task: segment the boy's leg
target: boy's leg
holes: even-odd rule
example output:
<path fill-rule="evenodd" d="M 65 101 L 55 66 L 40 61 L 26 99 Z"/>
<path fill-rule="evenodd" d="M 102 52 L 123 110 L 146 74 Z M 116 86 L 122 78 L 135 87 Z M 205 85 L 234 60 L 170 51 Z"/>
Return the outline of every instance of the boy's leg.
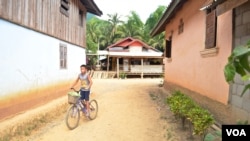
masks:
<path fill-rule="evenodd" d="M 87 111 L 86 117 L 87 116 L 89 116 L 90 109 L 89 106 L 89 97 L 90 91 L 84 91 L 84 97 L 86 105 Z"/>
<path fill-rule="evenodd" d="M 84 100 L 85 98 L 85 92 L 81 90 L 80 91 L 80 97 L 81 95 L 80 100 Z"/>
<path fill-rule="evenodd" d="M 80 99 L 83 105 L 85 106 L 85 101 L 84 103 L 85 95 L 85 91 L 82 91 L 81 89 L 80 94 L 81 95 Z"/>
<path fill-rule="evenodd" d="M 89 116 L 90 110 L 89 105 L 89 101 L 86 101 L 87 112 L 86 116 Z"/>

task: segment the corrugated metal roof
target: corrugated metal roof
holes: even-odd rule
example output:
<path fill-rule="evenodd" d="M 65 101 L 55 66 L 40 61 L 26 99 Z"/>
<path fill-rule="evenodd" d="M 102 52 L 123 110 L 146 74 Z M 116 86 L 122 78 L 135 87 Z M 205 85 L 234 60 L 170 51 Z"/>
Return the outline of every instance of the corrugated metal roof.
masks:
<path fill-rule="evenodd" d="M 168 5 L 166 10 L 158 22 L 151 31 L 150 34 L 152 36 L 157 36 L 155 35 L 159 34 L 165 30 L 165 27 L 168 22 L 169 24 L 170 19 L 175 15 L 176 11 L 178 11 L 186 1 L 189 1 L 187 0 L 172 0 L 169 5 Z"/>
<path fill-rule="evenodd" d="M 160 57 L 164 54 L 160 52 L 109 52 L 109 54 L 108 52 L 109 56 L 122 56 L 137 57 Z"/>
<path fill-rule="evenodd" d="M 90 54 L 92 53 L 86 54 L 88 55 L 103 55 L 114 56 L 118 56 L 119 58 L 119 56 L 134 57 L 162 57 L 163 53 L 161 52 L 111 52 L 100 50 L 98 51 L 97 52 L 97 53 Z"/>
<path fill-rule="evenodd" d="M 80 0 L 85 7 L 86 7 L 87 11 L 88 12 L 94 14 L 98 16 L 101 16 L 103 14 L 102 11 L 101 11 L 93 0 Z"/>
<path fill-rule="evenodd" d="M 201 10 L 203 10 L 209 8 L 212 4 L 214 0 L 207 0 L 202 6 L 200 9 Z"/>

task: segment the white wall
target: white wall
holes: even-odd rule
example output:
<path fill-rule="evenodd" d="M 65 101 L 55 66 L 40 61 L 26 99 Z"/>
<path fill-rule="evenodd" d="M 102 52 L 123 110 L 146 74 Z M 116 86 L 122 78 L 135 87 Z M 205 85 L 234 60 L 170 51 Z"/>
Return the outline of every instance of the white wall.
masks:
<path fill-rule="evenodd" d="M 0 19 L 0 82 L 0 96 L 3 96 L 13 92 L 17 92 L 20 90 L 28 90 L 32 88 L 69 80 L 73 78 L 75 79 L 80 71 L 80 65 L 86 63 L 85 49 L 68 43 L 64 42 L 52 37 L 22 27 Z M 67 53 L 68 64 L 67 69 L 60 69 L 59 58 L 59 49 L 60 43 L 67 44 Z"/>
<path fill-rule="evenodd" d="M 142 52 L 142 47 L 140 46 L 130 46 L 129 48 L 130 52 Z"/>

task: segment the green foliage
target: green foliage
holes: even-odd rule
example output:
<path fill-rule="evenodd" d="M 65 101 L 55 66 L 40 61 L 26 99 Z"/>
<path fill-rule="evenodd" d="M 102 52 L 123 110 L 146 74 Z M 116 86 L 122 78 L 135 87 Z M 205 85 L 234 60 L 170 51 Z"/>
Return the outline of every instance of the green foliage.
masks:
<path fill-rule="evenodd" d="M 238 122 L 237 120 L 237 125 L 248 125 L 248 120 L 243 120 L 245 121 L 240 120 Z"/>
<path fill-rule="evenodd" d="M 122 71 L 119 75 L 119 77 L 123 79 L 126 78 L 127 74 L 123 72 Z"/>
<path fill-rule="evenodd" d="M 171 96 L 166 99 L 167 104 L 170 106 L 170 109 L 176 116 L 184 118 L 182 117 L 184 117 L 189 120 L 192 124 L 194 128 L 193 129 L 193 134 L 200 135 L 204 134 L 207 129 L 214 123 L 214 119 L 212 115 L 208 112 L 208 110 L 202 108 L 198 105 L 190 98 L 179 91 L 175 91 Z"/>
<path fill-rule="evenodd" d="M 24 140 L 23 138 L 27 136 L 27 137 L 37 130 L 38 130 L 44 126 L 48 123 L 51 122 L 52 119 L 55 119 L 59 117 L 66 112 L 68 105 L 67 103 L 66 103 L 59 106 L 51 108 L 50 110 L 45 113 L 42 113 L 35 116 L 36 115 L 33 115 L 32 120 L 26 120 L 17 124 L 18 123 L 12 124 L 4 129 L 6 130 L 2 131 L 4 132 L 0 132 L 0 141 L 13 141 Z"/>
<path fill-rule="evenodd" d="M 163 14 L 166 9 L 166 6 L 160 6 L 151 14 L 150 15 L 148 19 L 147 18 L 144 28 L 143 39 L 146 43 L 155 48 L 161 51 L 164 51 L 165 41 L 165 33 L 163 32 L 153 37 L 150 36 L 151 31 L 154 27 L 158 21 L 159 21 Z"/>
<path fill-rule="evenodd" d="M 98 47 L 98 41 L 99 43 L 99 49 L 102 50 L 106 49 L 109 45 L 113 44 L 117 41 L 123 38 L 130 37 L 131 37 L 142 40 L 142 41 L 159 50 L 163 51 L 165 41 L 164 38 L 164 33 L 162 33 L 154 37 L 150 37 L 150 31 L 151 31 L 153 27 L 158 21 L 161 17 L 165 9 L 166 9 L 165 6 L 160 6 L 151 14 L 150 14 L 145 24 L 142 21 L 139 16 L 135 11 L 131 11 L 129 16 L 127 14 L 127 19 L 128 20 L 124 21 L 121 20 L 121 16 L 116 13 L 112 14 L 108 14 L 108 20 L 103 20 L 99 19 L 95 16 L 88 15 L 87 26 L 87 51 L 95 53 Z"/>
<path fill-rule="evenodd" d="M 193 132 L 195 134 L 200 135 L 204 134 L 207 129 L 214 123 L 214 119 L 210 113 L 209 112 L 209 111 L 198 106 L 194 106 L 196 107 L 191 108 L 189 112 L 188 113 L 187 117 L 192 123 L 194 127 Z"/>
<path fill-rule="evenodd" d="M 217 130 L 211 133 L 206 134 L 205 138 L 204 136 L 204 141 L 216 141 L 217 139 L 217 141 L 220 140 L 221 140 L 222 136 L 222 132 Z"/>
<path fill-rule="evenodd" d="M 87 13 L 86 21 L 87 20 L 88 21 L 94 17 L 97 17 L 95 15 L 91 13 Z"/>
<path fill-rule="evenodd" d="M 167 98 L 167 103 L 168 105 L 169 103 L 170 109 L 176 116 L 181 117 L 186 116 L 188 111 L 190 110 L 190 108 L 194 107 L 194 103 L 189 97 L 185 95 L 181 92 L 179 91 L 175 91 L 172 96 Z"/>
<path fill-rule="evenodd" d="M 214 131 L 213 131 L 205 135 L 204 140 L 205 141 L 217 141 L 222 139 L 222 134 L 221 130 L 216 130 Z M 240 120 L 235 124 L 240 125 L 248 125 L 248 120 L 242 120 L 244 121 Z"/>
<path fill-rule="evenodd" d="M 131 11 L 129 16 L 127 16 L 128 20 L 123 22 L 122 24 L 118 26 L 118 28 L 117 32 L 120 38 L 131 37 L 142 40 L 144 39 L 142 37 L 144 29 L 144 25 L 139 16 L 135 11 Z"/>
<path fill-rule="evenodd" d="M 231 54 L 228 58 L 228 61 L 224 68 L 224 74 L 225 78 L 228 83 L 234 83 L 234 78 L 236 74 L 239 74 L 241 77 L 243 81 L 249 81 L 250 79 L 250 64 L 249 60 L 250 52 L 250 40 L 245 46 L 241 46 L 234 48 L 233 52 Z M 241 94 L 241 97 L 249 88 L 250 90 L 250 84 L 247 84 Z"/>

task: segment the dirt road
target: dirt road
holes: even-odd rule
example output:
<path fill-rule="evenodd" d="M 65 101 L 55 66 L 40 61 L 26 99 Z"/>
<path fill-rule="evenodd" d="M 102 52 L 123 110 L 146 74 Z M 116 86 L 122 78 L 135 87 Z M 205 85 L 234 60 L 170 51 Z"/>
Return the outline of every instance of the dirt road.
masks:
<path fill-rule="evenodd" d="M 50 141 L 54 140 L 67 141 L 71 140 L 78 141 L 76 140 L 97 141 L 105 140 L 114 141 L 166 141 L 165 135 L 166 133 L 164 125 L 164 120 L 160 119 L 159 109 L 152 99 L 150 95 L 155 89 L 159 89 L 158 85 L 160 81 L 159 79 L 132 79 L 121 80 L 113 79 L 109 80 L 101 79 L 103 80 L 96 79 L 98 80 L 94 80 L 91 97 L 97 100 L 99 105 L 99 110 L 98 117 L 94 120 L 91 121 L 82 116 L 80 122 L 79 126 L 74 130 L 70 130 L 66 127 L 64 119 L 64 115 L 60 118 L 39 131 L 34 135 L 30 136 L 28 140 L 31 141 Z"/>
<path fill-rule="evenodd" d="M 189 127 L 183 128 L 180 120 L 175 118 L 165 102 L 167 96 L 169 96 L 169 90 L 158 86 L 160 82 L 160 79 L 151 79 L 146 79 L 94 79 L 91 97 L 97 100 L 99 105 L 99 110 L 97 118 L 94 120 L 88 120 L 83 116 L 81 117 L 79 126 L 73 130 L 69 130 L 66 126 L 64 118 L 66 113 L 66 109 L 70 106 L 67 102 L 67 95 L 42 106 L 25 112 L 0 122 L 0 140 L 7 141 L 53 141 L 51 140 L 66 141 L 71 140 L 76 141 L 80 140 L 97 141 L 103 140 L 114 141 L 190 141 L 188 140 L 199 141 L 201 140 L 200 136 L 195 136 L 191 139 L 190 137 L 191 133 Z M 227 122 L 232 120 L 229 115 L 228 108 L 212 101 L 204 98 L 198 95 L 192 95 L 192 98 L 206 104 L 207 100 L 210 104 L 209 109 L 212 110 L 217 120 Z M 37 128 L 37 124 L 40 127 L 40 123 L 42 123 L 42 128 Z M 20 129 L 18 125 L 23 125 Z M 20 136 L 20 132 L 25 133 Z"/>

